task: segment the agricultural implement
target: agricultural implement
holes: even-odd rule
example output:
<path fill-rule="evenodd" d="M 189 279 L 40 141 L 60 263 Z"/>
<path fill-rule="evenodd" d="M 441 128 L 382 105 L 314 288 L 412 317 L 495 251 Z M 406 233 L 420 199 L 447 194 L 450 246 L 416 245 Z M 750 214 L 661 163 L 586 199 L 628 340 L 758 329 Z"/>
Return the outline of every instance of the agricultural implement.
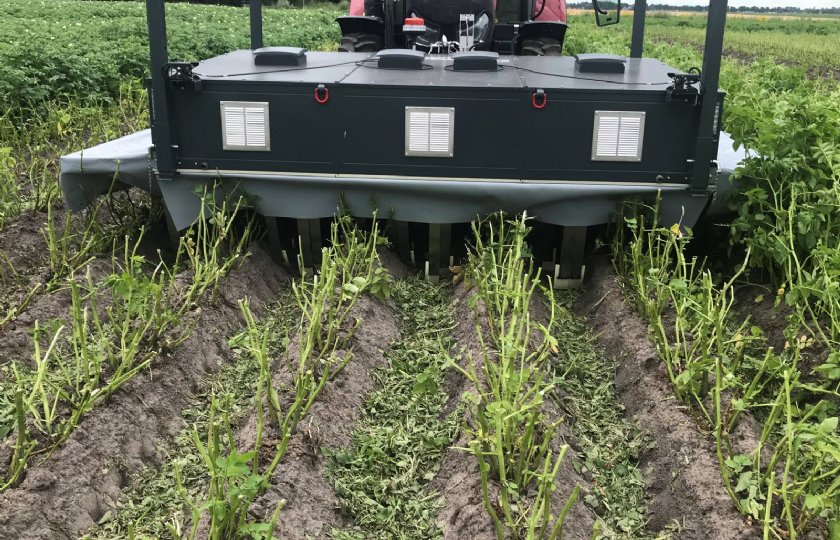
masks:
<path fill-rule="evenodd" d="M 62 158 L 61 186 L 69 208 L 79 210 L 110 189 L 116 172 L 120 183 L 146 189 L 163 198 L 172 227 L 179 230 L 190 226 L 201 213 L 201 191 L 210 185 L 222 191 L 246 193 L 264 219 L 274 254 L 310 268 L 318 258 L 326 219 L 334 215 L 339 204 L 357 218 L 369 218 L 374 210 L 390 221 L 389 234 L 400 255 L 417 263 L 434 279 L 449 265 L 460 244 L 453 240 L 475 216 L 497 211 L 526 212 L 542 227 L 534 251 L 559 286 L 572 286 L 583 277 L 588 228 L 607 223 L 622 200 L 660 200 L 662 223 L 692 226 L 709 207 L 739 158 L 730 151 L 723 166 L 718 162 L 718 146 L 732 144 L 720 130 L 724 94 L 718 90 L 727 0 L 711 1 L 702 69 L 684 72 L 643 55 L 646 1 L 636 0 L 630 57 L 601 54 L 561 55 L 566 31 L 564 0 L 478 0 L 362 0 L 353 0 L 351 15 L 337 19 L 343 34 L 339 52 L 311 52 L 300 48 L 264 46 L 261 0 L 250 0 L 250 47 L 195 63 L 172 62 L 168 56 L 164 0 L 146 0 L 151 57 L 150 101 L 152 129 Z M 621 7 L 606 11 L 594 2 L 598 25 L 618 23 Z M 545 20 L 546 1 L 559 16 Z"/>

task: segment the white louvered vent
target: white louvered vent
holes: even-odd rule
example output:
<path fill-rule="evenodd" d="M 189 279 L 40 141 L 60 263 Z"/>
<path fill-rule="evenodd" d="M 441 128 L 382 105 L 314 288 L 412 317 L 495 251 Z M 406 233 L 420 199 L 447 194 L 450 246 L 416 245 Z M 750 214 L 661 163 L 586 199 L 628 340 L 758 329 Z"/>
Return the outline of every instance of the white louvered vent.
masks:
<path fill-rule="evenodd" d="M 610 111 L 596 111 L 593 136 L 592 161 L 618 161 L 641 162 L 644 138 L 645 118 L 645 112 Z"/>
<path fill-rule="evenodd" d="M 454 108 L 434 107 L 405 107 L 405 156 L 453 157 L 454 139 Z"/>
<path fill-rule="evenodd" d="M 270 151 L 269 125 L 269 106 L 267 102 L 246 102 L 224 101 L 220 103 L 223 144 L 223 150 Z"/>

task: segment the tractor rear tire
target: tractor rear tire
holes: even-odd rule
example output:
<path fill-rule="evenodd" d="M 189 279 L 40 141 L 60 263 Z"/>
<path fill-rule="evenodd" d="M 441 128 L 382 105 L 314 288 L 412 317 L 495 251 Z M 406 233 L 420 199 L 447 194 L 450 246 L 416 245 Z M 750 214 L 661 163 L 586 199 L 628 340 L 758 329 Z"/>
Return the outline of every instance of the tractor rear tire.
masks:
<path fill-rule="evenodd" d="M 542 37 L 538 38 L 523 39 L 520 54 L 526 56 L 558 56 L 562 55 L 563 46 L 561 42 L 553 38 L 547 37 Z"/>
<path fill-rule="evenodd" d="M 344 52 L 375 52 L 380 51 L 383 47 L 383 41 L 381 36 L 366 32 L 354 32 L 343 36 L 339 45 L 339 51 Z"/>

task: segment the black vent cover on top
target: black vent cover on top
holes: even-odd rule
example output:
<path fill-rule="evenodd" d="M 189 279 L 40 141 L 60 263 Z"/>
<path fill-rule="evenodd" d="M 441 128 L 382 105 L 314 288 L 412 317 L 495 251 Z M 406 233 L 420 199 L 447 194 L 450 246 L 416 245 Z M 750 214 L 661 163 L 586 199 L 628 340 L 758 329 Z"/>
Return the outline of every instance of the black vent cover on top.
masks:
<path fill-rule="evenodd" d="M 255 65 L 280 66 L 301 66 L 306 64 L 306 49 L 295 47 L 263 47 L 253 51 Z"/>
<path fill-rule="evenodd" d="M 456 53 L 452 55 L 454 71 L 498 71 L 498 66 L 499 55 L 497 52 L 483 51 L 467 51 Z"/>
<path fill-rule="evenodd" d="M 594 53 L 590 54 L 579 54 L 575 56 L 577 70 L 582 73 L 615 73 L 620 74 L 625 73 L 627 58 L 623 56 L 607 54 L 601 54 Z"/>
<path fill-rule="evenodd" d="M 377 67 L 385 69 L 407 69 L 416 70 L 423 69 L 423 61 L 427 53 L 421 51 L 402 49 L 387 49 L 378 52 L 374 58 L 377 60 Z"/>

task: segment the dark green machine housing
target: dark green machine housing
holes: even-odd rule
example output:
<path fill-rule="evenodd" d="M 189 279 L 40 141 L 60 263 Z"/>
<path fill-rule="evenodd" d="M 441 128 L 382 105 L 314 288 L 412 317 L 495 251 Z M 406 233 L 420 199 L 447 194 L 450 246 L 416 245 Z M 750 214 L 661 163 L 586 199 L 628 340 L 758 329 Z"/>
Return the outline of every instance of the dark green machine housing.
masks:
<path fill-rule="evenodd" d="M 420 70 L 379 69 L 373 54 L 307 53 L 306 70 L 279 70 L 273 66 L 254 67 L 251 51 L 238 51 L 202 62 L 192 70 L 202 84 L 186 84 L 171 93 L 173 135 L 178 142 L 176 170 L 246 171 L 272 173 L 315 173 L 327 175 L 391 176 L 397 181 L 426 177 L 523 182 L 600 182 L 687 185 L 691 179 L 691 161 L 698 133 L 698 108 L 684 99 L 665 101 L 665 91 L 672 83 L 667 74 L 674 69 L 654 59 L 630 59 L 626 74 L 580 74 L 572 57 L 504 57 L 495 71 L 461 72 L 450 69 L 451 61 L 426 61 Z M 454 115 L 452 155 L 410 156 L 405 153 L 406 107 L 452 108 Z M 224 150 L 220 104 L 228 100 L 268 104 L 270 147 L 266 150 Z M 597 113 L 643 113 L 641 157 L 602 159 L 593 156 L 593 131 L 598 125 Z M 319 85 L 325 102 L 314 99 Z M 232 76 L 245 65 L 251 72 Z M 568 73 L 570 78 L 558 78 L 555 73 Z"/>
<path fill-rule="evenodd" d="M 703 73 L 684 73 L 655 59 L 641 58 L 640 24 L 634 26 L 634 58 L 594 54 L 575 57 L 501 55 L 486 51 L 433 55 L 405 49 L 365 53 L 318 53 L 289 48 L 263 48 L 259 0 L 252 2 L 252 49 L 236 51 L 195 64 L 169 63 L 162 0 L 148 0 L 152 67 L 152 127 L 157 177 L 166 205 L 177 229 L 191 225 L 201 210 L 195 187 L 217 180 L 252 195 L 258 212 L 270 219 L 298 220 L 298 238 L 303 228 L 334 214 L 340 198 L 356 216 L 369 217 L 373 209 L 395 221 L 430 224 L 427 246 L 417 257 L 427 259 L 432 275 L 449 260 L 433 239 L 449 224 L 471 221 L 476 215 L 494 211 L 527 212 L 538 221 L 563 227 L 560 251 L 573 259 L 556 277 L 578 278 L 586 227 L 607 222 L 617 203 L 630 197 L 651 200 L 661 195 L 663 220 L 692 225 L 713 196 L 723 94 L 717 90 L 726 2 L 712 2 Z M 644 0 L 637 2 L 637 16 L 644 17 Z"/>

